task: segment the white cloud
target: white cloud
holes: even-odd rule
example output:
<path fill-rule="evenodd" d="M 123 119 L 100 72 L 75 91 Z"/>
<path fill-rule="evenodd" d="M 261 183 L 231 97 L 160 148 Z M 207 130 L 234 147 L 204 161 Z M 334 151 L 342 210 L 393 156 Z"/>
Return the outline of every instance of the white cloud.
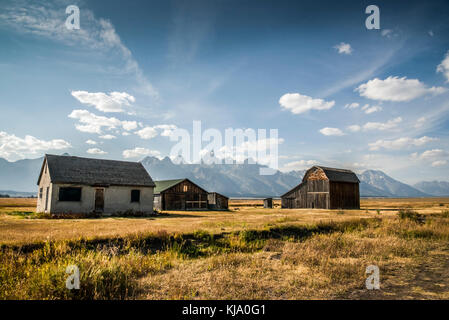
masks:
<path fill-rule="evenodd" d="M 411 154 L 411 159 L 416 160 L 425 161 L 423 162 L 428 163 L 430 162 L 432 167 L 438 167 L 443 166 L 447 164 L 447 159 L 449 155 L 449 152 L 447 152 L 441 149 L 433 149 L 431 150 L 427 150 L 420 154 L 417 152 Z"/>
<path fill-rule="evenodd" d="M 327 110 L 331 108 L 335 105 L 335 101 L 331 101 L 327 102 L 322 99 L 315 99 L 311 97 L 297 93 L 287 93 L 280 98 L 279 103 L 283 109 L 289 110 L 294 114 L 300 114 L 306 112 L 310 110 Z"/>
<path fill-rule="evenodd" d="M 385 123 L 377 122 L 367 122 L 363 127 L 363 128 L 365 131 L 374 130 L 381 130 L 379 131 L 389 130 L 397 127 L 398 124 L 402 122 L 402 118 L 401 117 L 397 117 L 397 118 L 390 120 Z"/>
<path fill-rule="evenodd" d="M 367 114 L 371 114 L 375 112 L 378 112 L 382 110 L 382 107 L 378 106 L 371 106 L 370 108 L 369 104 L 367 104 L 361 109 Z"/>
<path fill-rule="evenodd" d="M 125 112 L 125 107 L 129 107 L 131 102 L 135 102 L 135 98 L 131 95 L 125 92 L 111 92 L 108 94 L 102 92 L 90 93 L 86 91 L 72 91 L 71 93 L 77 100 L 83 104 L 89 105 L 94 107 L 98 110 L 105 112 Z"/>
<path fill-rule="evenodd" d="M 81 110 L 77 109 L 72 111 L 68 117 L 74 119 L 78 119 L 79 123 L 75 125 L 76 129 L 82 132 L 102 134 L 102 129 L 105 128 L 109 130 L 115 128 L 119 127 L 121 125 L 121 121 L 114 117 L 110 118 L 102 116 L 98 116 L 86 110 Z"/>
<path fill-rule="evenodd" d="M 158 134 L 157 130 L 152 127 L 146 127 L 138 131 L 136 131 L 136 133 L 140 138 L 145 139 L 151 139 L 157 136 Z"/>
<path fill-rule="evenodd" d="M 350 44 L 349 44 L 342 42 L 341 43 L 333 47 L 336 49 L 337 49 L 339 54 L 347 54 L 347 55 L 351 54 L 353 50 Z"/>
<path fill-rule="evenodd" d="M 174 133 L 172 132 L 177 129 L 177 126 L 175 125 L 168 125 L 164 124 L 162 125 L 158 125 L 153 128 L 158 129 L 162 129 L 161 136 L 169 137 L 170 136 Z"/>
<path fill-rule="evenodd" d="M 300 160 L 296 161 L 290 162 L 283 166 L 282 171 L 301 170 L 307 169 L 314 165 L 318 164 L 319 163 L 315 160 Z"/>
<path fill-rule="evenodd" d="M 94 154 L 101 155 L 107 154 L 108 153 L 98 148 L 91 148 L 86 151 L 86 152 L 90 154 Z"/>
<path fill-rule="evenodd" d="M 137 122 L 135 121 L 122 121 L 122 126 L 124 130 L 129 131 L 133 130 L 137 128 Z"/>
<path fill-rule="evenodd" d="M 82 132 L 90 133 L 103 134 L 103 129 L 109 130 L 116 129 L 121 127 L 127 131 L 132 130 L 137 128 L 137 121 L 122 121 L 114 117 L 110 117 L 100 116 L 94 114 L 86 110 L 75 109 L 71 113 L 68 117 L 73 119 L 77 119 L 80 123 L 75 124 L 76 129 Z"/>
<path fill-rule="evenodd" d="M 53 139 L 48 141 L 44 140 L 41 140 L 30 135 L 26 135 L 23 139 L 12 134 L 0 131 L 0 156 L 8 160 L 12 160 L 24 158 L 26 156 L 35 155 L 40 152 L 45 152 L 49 150 L 61 150 L 71 148 L 71 144 L 65 140 L 59 139 Z"/>
<path fill-rule="evenodd" d="M 446 78 L 446 82 L 449 82 L 449 51 L 448 51 L 445 56 L 445 57 L 441 63 L 437 66 L 437 72 L 442 73 Z"/>
<path fill-rule="evenodd" d="M 360 106 L 359 103 L 349 103 L 351 104 L 346 104 L 344 108 L 345 109 L 354 109 L 359 107 Z"/>
<path fill-rule="evenodd" d="M 159 158 L 161 155 L 159 151 L 155 150 L 146 149 L 146 148 L 137 147 L 133 149 L 124 150 L 122 153 L 123 157 L 126 158 L 133 158 L 145 156 L 154 156 Z"/>
<path fill-rule="evenodd" d="M 358 125 L 351 125 L 347 127 L 348 130 L 352 132 L 357 132 L 361 130 L 361 127 Z"/>
<path fill-rule="evenodd" d="M 96 145 L 98 143 L 95 141 L 90 139 L 86 141 L 86 144 L 92 145 Z"/>
<path fill-rule="evenodd" d="M 390 76 L 384 80 L 376 78 L 368 81 L 367 83 L 362 84 L 354 90 L 360 93 L 360 95 L 369 99 L 381 101 L 391 101 L 398 102 L 409 101 L 427 94 L 440 94 L 446 91 L 448 89 L 441 87 L 436 87 L 428 88 L 421 82 L 417 79 L 411 79 L 395 77 Z"/>
<path fill-rule="evenodd" d="M 105 134 L 107 135 L 102 135 L 98 137 L 101 139 L 109 140 L 116 139 L 116 136 L 109 134 Z"/>
<path fill-rule="evenodd" d="M 429 36 L 433 37 L 434 36 L 434 32 L 432 30 L 428 30 L 430 31 L 428 32 Z"/>
<path fill-rule="evenodd" d="M 336 128 L 325 127 L 325 128 L 320 129 L 319 132 L 326 136 L 343 136 L 344 134 L 340 129 Z"/>
<path fill-rule="evenodd" d="M 438 160 L 431 163 L 432 167 L 438 167 L 443 166 L 447 164 L 447 160 Z"/>
<path fill-rule="evenodd" d="M 143 139 L 151 139 L 155 137 L 160 133 L 161 136 L 170 137 L 173 133 L 173 131 L 177 129 L 177 125 L 163 124 L 161 125 L 157 125 L 152 127 L 150 126 L 145 127 L 142 129 L 135 132 L 135 133 Z"/>
<path fill-rule="evenodd" d="M 449 153 L 441 149 L 433 149 L 431 150 L 427 150 L 420 154 L 416 152 L 411 155 L 412 159 L 429 160 L 434 160 L 439 158 L 448 157 L 449 155 Z"/>
<path fill-rule="evenodd" d="M 405 137 L 399 138 L 395 140 L 379 140 L 373 143 L 369 143 L 370 150 L 378 150 L 382 148 L 386 149 L 390 149 L 397 150 L 406 148 L 412 146 L 421 146 L 429 142 L 437 140 L 436 138 L 426 137 L 428 136 L 424 136 L 420 138 L 414 138 L 416 139 Z"/>

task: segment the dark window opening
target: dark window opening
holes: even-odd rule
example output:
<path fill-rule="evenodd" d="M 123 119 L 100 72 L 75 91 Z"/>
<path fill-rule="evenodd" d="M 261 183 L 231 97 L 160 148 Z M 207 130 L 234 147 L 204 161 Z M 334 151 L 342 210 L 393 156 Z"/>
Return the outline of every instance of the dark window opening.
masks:
<path fill-rule="evenodd" d="M 131 190 L 131 202 L 140 202 L 140 190 Z"/>
<path fill-rule="evenodd" d="M 81 201 L 81 188 L 77 187 L 63 187 L 59 188 L 59 201 Z"/>
<path fill-rule="evenodd" d="M 39 199 L 42 199 L 43 195 L 43 188 L 40 188 L 39 191 Z"/>

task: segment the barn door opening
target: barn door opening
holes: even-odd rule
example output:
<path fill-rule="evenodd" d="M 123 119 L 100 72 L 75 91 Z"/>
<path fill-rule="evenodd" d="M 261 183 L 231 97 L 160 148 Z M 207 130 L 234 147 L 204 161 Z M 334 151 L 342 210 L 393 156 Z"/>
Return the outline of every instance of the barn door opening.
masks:
<path fill-rule="evenodd" d="M 98 212 L 103 212 L 104 210 L 104 189 L 98 188 L 99 189 L 95 189 L 95 211 Z"/>

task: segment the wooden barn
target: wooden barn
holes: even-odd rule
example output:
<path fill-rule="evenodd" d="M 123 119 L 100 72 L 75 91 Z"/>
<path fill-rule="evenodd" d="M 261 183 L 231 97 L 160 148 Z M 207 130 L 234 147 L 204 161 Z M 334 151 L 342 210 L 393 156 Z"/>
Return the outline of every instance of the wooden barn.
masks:
<path fill-rule="evenodd" d="M 227 210 L 228 208 L 228 202 L 229 198 L 216 192 L 212 192 L 208 194 L 208 201 L 209 209 L 216 210 Z"/>
<path fill-rule="evenodd" d="M 171 180 L 155 181 L 154 198 L 154 208 L 160 210 L 197 210 L 201 209 L 208 210 L 208 192 L 188 179 L 177 179 Z"/>
<path fill-rule="evenodd" d="M 349 170 L 324 167 L 320 166 L 315 166 L 306 171 L 301 183 L 283 195 L 281 197 L 282 208 L 305 208 L 336 209 L 360 209 L 359 180 L 355 173 Z"/>

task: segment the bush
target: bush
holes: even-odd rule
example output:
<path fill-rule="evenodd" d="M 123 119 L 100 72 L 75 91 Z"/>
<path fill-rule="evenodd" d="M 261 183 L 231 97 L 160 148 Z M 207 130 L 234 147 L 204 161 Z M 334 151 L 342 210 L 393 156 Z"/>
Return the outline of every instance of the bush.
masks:
<path fill-rule="evenodd" d="M 406 219 L 419 223 L 423 223 L 424 221 L 424 216 L 420 214 L 413 210 L 409 209 L 401 209 L 398 211 L 398 215 L 401 220 L 405 220 Z"/>

